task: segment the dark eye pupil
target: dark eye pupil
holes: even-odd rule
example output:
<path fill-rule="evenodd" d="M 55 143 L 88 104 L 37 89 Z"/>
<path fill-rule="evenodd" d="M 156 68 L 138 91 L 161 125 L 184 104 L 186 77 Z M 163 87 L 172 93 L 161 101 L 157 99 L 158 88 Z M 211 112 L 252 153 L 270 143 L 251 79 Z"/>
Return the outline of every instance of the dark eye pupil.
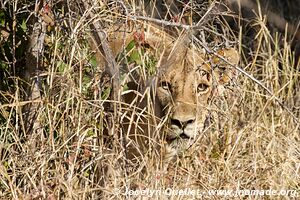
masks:
<path fill-rule="evenodd" d="M 208 87 L 208 85 L 203 83 L 200 83 L 197 88 L 197 92 L 201 92 L 205 91 Z"/>
<path fill-rule="evenodd" d="M 207 72 L 203 70 L 201 70 L 200 73 L 201 76 L 203 76 L 207 75 Z"/>
<path fill-rule="evenodd" d="M 165 81 L 164 81 L 162 82 L 161 83 L 161 87 L 165 90 L 170 90 L 171 86 L 170 83 L 169 83 Z"/>

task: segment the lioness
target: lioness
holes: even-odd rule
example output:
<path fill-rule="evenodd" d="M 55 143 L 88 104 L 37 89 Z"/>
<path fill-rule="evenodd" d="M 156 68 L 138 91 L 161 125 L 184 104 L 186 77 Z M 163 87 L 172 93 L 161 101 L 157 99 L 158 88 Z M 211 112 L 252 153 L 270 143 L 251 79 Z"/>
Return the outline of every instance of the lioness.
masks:
<path fill-rule="evenodd" d="M 204 129 L 204 125 L 208 115 L 209 103 L 213 96 L 219 93 L 222 89 L 224 85 L 230 81 L 233 68 L 223 60 L 214 55 L 206 55 L 205 52 L 196 47 L 183 36 L 176 39 L 166 33 L 155 26 L 148 24 L 138 29 L 125 30 L 123 26 L 111 32 L 112 34 L 107 37 L 115 57 L 133 40 L 137 40 L 136 44 L 147 46 L 153 51 L 157 58 L 157 74 L 148 82 L 155 83 L 147 85 L 151 88 L 152 94 L 152 101 L 144 97 L 137 97 L 136 93 L 138 86 L 133 87 L 129 87 L 129 91 L 124 96 L 125 102 L 131 105 L 135 99 L 141 111 L 150 103 L 154 106 L 150 108 L 155 110 L 154 117 L 150 117 L 150 123 L 144 123 L 147 117 L 141 116 L 130 110 L 132 106 L 127 107 L 127 118 L 124 122 L 125 131 L 130 139 L 131 147 L 129 151 L 136 152 L 132 155 L 137 155 L 136 151 L 139 152 L 149 148 L 149 143 L 163 139 L 167 145 L 167 157 L 171 157 L 185 150 L 191 146 Z M 238 63 L 239 57 L 236 50 L 230 48 L 217 51 L 219 55 L 230 63 L 234 65 Z M 157 128 L 158 121 L 164 121 L 164 128 Z"/>

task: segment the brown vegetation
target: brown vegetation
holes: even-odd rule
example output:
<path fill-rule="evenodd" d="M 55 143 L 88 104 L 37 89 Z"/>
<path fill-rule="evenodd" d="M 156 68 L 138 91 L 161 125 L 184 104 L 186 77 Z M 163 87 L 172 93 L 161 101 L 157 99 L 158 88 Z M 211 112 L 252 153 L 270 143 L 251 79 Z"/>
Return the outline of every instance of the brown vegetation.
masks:
<path fill-rule="evenodd" d="M 297 44 L 298 25 L 295 17 L 284 16 L 271 6 L 265 10 L 251 9 L 253 22 L 243 26 L 244 15 L 229 10 L 230 3 L 221 6 L 219 1 L 146 1 L 145 7 L 137 1 L 96 1 L 74 2 L 61 0 L 48 5 L 41 0 L 39 5 L 25 1 L 1 1 L 0 22 L 1 37 L 0 72 L 1 79 L 0 88 L 0 199 L 140 199 L 148 197 L 130 194 L 128 190 L 148 189 L 152 190 L 179 189 L 201 190 L 199 199 L 233 199 L 229 196 L 207 193 L 213 190 L 292 190 L 288 195 L 238 196 L 234 198 L 265 199 L 298 199 L 300 194 L 300 151 L 299 118 L 300 114 L 299 65 L 294 51 Z M 239 66 L 232 66 L 236 71 L 229 84 L 225 85 L 223 95 L 216 96 L 210 103 L 211 114 L 207 123 L 208 128 L 199 135 L 193 145 L 165 166 L 161 160 L 164 150 L 155 147 L 165 145 L 164 141 L 157 143 L 148 138 L 147 152 L 141 151 L 139 157 L 129 159 L 128 151 L 135 141 L 128 130 L 145 130 L 144 126 L 154 126 L 157 134 L 165 122 L 160 120 L 153 125 L 154 107 L 150 104 L 144 109 L 139 99 L 147 98 L 147 102 L 152 102 L 151 81 L 159 72 L 161 50 L 157 46 L 165 44 L 145 44 L 148 37 L 161 38 L 165 34 L 171 41 L 180 42 L 182 33 L 190 35 L 189 40 L 209 57 L 217 56 L 221 60 L 217 50 L 235 47 L 241 55 Z M 156 199 L 192 199 L 193 196 L 175 195 L 157 195 Z M 123 49 L 119 54 L 113 47 L 114 37 L 127 39 L 117 47 Z M 114 29 L 119 24 L 125 25 L 123 37 L 119 35 L 120 31 Z M 164 2 L 154 13 L 156 18 L 148 14 L 150 9 Z M 147 32 L 152 23 L 159 32 L 158 36 L 151 31 Z M 134 92 L 139 98 L 127 99 L 129 92 Z M 253 27 L 250 34 L 245 34 L 245 27 Z M 283 28 L 287 22 L 293 22 L 292 28 Z M 43 27 L 39 33 L 33 31 L 33 27 Z M 281 20 L 274 22 L 272 15 L 276 15 Z M 246 5 L 240 0 L 240 5 Z"/>

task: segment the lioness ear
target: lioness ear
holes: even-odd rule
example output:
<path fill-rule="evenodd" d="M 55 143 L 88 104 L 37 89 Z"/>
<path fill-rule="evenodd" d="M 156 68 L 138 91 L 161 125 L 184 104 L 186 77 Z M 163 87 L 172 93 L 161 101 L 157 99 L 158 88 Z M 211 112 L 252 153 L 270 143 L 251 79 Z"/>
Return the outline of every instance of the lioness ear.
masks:
<path fill-rule="evenodd" d="M 218 51 L 217 54 L 220 56 L 215 56 L 211 59 L 213 66 L 214 64 L 214 68 L 213 72 L 215 77 L 216 83 L 217 88 L 216 86 L 214 93 L 217 95 L 222 95 L 225 89 L 224 87 L 225 85 L 230 83 L 232 79 L 236 78 L 237 74 L 237 72 L 235 68 L 234 69 L 234 65 L 237 65 L 239 61 L 239 55 L 238 53 L 235 49 L 231 48 L 229 49 L 223 49 Z"/>
<path fill-rule="evenodd" d="M 212 63 L 215 67 L 214 72 L 218 85 L 224 85 L 230 82 L 230 80 L 236 76 L 236 70 L 233 65 L 237 65 L 239 61 L 239 55 L 237 51 L 233 48 L 229 48 L 231 49 L 224 49 L 217 51 L 217 54 L 220 56 L 216 56 L 214 55 L 212 59 Z"/>

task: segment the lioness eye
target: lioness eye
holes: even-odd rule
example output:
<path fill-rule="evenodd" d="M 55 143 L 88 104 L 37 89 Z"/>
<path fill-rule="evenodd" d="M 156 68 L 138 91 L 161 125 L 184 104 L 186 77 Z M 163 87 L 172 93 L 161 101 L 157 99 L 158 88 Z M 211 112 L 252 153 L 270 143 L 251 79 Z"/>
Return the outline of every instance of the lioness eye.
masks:
<path fill-rule="evenodd" d="M 207 75 L 208 73 L 207 72 L 203 70 L 199 70 L 200 75 L 203 76 Z"/>
<path fill-rule="evenodd" d="M 209 86 L 208 85 L 204 83 L 200 83 L 197 88 L 197 91 L 198 93 L 203 92 L 207 90 Z"/>
<path fill-rule="evenodd" d="M 169 82 L 163 81 L 162 81 L 160 85 L 161 85 L 161 87 L 165 90 L 170 90 L 171 88 L 171 84 Z"/>

